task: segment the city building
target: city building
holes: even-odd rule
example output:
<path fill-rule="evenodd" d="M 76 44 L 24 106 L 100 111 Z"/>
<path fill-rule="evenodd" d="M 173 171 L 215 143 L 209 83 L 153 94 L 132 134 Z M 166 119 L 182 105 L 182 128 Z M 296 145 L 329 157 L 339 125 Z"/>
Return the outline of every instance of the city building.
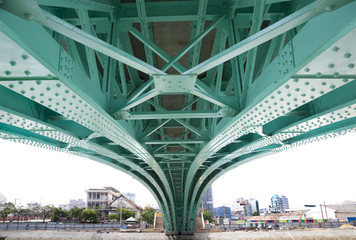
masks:
<path fill-rule="evenodd" d="M 84 199 L 80 199 L 74 200 L 76 199 L 71 199 L 69 202 L 69 207 L 68 205 L 69 210 L 75 207 L 81 208 L 85 208 L 86 207 L 86 203 L 82 200 Z"/>
<path fill-rule="evenodd" d="M 352 221 L 350 220 L 351 218 L 353 222 L 354 220 L 352 219 L 356 219 L 356 204 L 348 203 L 347 204 L 343 203 L 342 205 L 326 205 L 326 208 L 333 209 L 335 214 L 335 218 L 339 219 L 341 221 Z M 328 218 L 330 218 L 329 215 L 328 213 Z"/>
<path fill-rule="evenodd" d="M 204 196 L 201 202 L 200 207 L 201 208 L 202 208 L 206 209 L 212 213 L 214 212 L 213 199 L 212 185 L 211 184 Z"/>
<path fill-rule="evenodd" d="M 224 218 L 224 219 L 226 218 L 231 219 L 231 209 L 230 207 L 222 206 L 220 207 L 214 208 L 214 212 L 212 213 L 214 213 L 213 217 L 216 218 Z"/>
<path fill-rule="evenodd" d="M 249 216 L 253 213 L 251 213 L 251 208 L 249 202 L 249 200 L 242 198 L 237 198 L 232 204 L 231 209 L 232 215 L 239 217 L 248 216 Z"/>
<path fill-rule="evenodd" d="M 70 209 L 69 208 L 69 204 L 59 204 L 58 207 L 64 210 L 65 210 L 69 211 Z"/>
<path fill-rule="evenodd" d="M 106 187 L 99 189 L 92 189 L 86 190 L 87 196 L 87 208 L 94 208 L 99 207 L 102 211 L 102 215 L 104 219 L 107 214 L 114 214 L 118 213 L 116 209 L 124 208 L 128 209 L 137 213 L 135 216 L 137 218 L 141 216 L 142 208 L 140 207 L 128 198 L 122 194 L 116 189 L 112 187 Z"/>
<path fill-rule="evenodd" d="M 259 212 L 261 216 L 268 215 L 270 213 L 269 208 L 261 208 L 260 207 Z"/>
<path fill-rule="evenodd" d="M 6 196 L 0 193 L 0 204 L 5 204 L 7 201 L 6 197 L 4 197 Z"/>
<path fill-rule="evenodd" d="M 283 195 L 281 197 L 281 211 L 283 211 L 283 212 L 288 209 L 289 209 L 289 201 L 287 197 Z"/>
<path fill-rule="evenodd" d="M 37 209 L 41 207 L 39 203 L 35 202 L 29 202 L 31 203 L 27 203 L 28 209 L 33 210 Z"/>
<path fill-rule="evenodd" d="M 136 202 L 136 194 L 135 193 L 127 192 L 122 194 L 133 202 Z"/>
<path fill-rule="evenodd" d="M 277 212 L 285 212 L 288 208 L 289 210 L 289 202 L 287 197 L 283 195 L 280 198 L 280 196 L 276 194 L 277 195 L 272 196 L 271 201 L 271 205 L 270 209 L 272 213 Z"/>
<path fill-rule="evenodd" d="M 255 213 L 256 212 L 260 213 L 258 212 L 260 212 L 258 200 L 255 199 L 255 198 L 251 198 L 249 199 L 249 203 L 250 211 L 251 215 Z"/>
<path fill-rule="evenodd" d="M 112 187 L 105 187 L 101 189 L 92 189 L 86 190 L 87 196 L 87 208 L 93 208 L 97 207 L 106 208 L 110 206 L 111 206 L 112 202 L 113 202 L 121 195 L 119 191 L 116 189 Z"/>

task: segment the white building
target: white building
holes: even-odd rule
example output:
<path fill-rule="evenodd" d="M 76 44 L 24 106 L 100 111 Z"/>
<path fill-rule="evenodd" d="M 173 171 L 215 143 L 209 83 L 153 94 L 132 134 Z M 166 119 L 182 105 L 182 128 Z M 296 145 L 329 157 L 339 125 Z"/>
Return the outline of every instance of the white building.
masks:
<path fill-rule="evenodd" d="M 0 193 L 0 204 L 5 204 L 7 201 L 6 197 L 4 197 L 6 196 Z"/>
<path fill-rule="evenodd" d="M 128 198 L 122 194 L 116 189 L 112 187 L 105 187 L 101 189 L 92 189 L 86 190 L 87 196 L 87 208 L 92 208 L 99 207 L 103 210 L 109 214 L 113 213 L 117 213 L 117 209 L 124 208 L 128 209 L 132 211 L 136 212 L 136 218 L 141 217 L 142 208 L 137 205 L 132 201 Z"/>
<path fill-rule="evenodd" d="M 133 202 L 136 202 L 136 194 L 135 193 L 127 192 L 122 194 Z"/>
<path fill-rule="evenodd" d="M 86 207 L 86 203 L 82 200 L 84 199 L 80 199 L 74 200 L 76 199 L 71 199 L 69 202 L 69 207 L 68 205 L 69 210 L 75 207 L 81 208 L 85 208 Z"/>
<path fill-rule="evenodd" d="M 251 215 L 251 211 L 250 209 L 249 202 L 247 199 L 241 198 L 237 198 L 233 203 L 231 207 L 231 211 L 232 215 L 243 216 L 247 216 Z"/>
<path fill-rule="evenodd" d="M 91 208 L 100 207 L 104 209 L 108 207 L 111 203 L 121 195 L 119 191 L 116 189 L 112 187 L 105 187 L 102 189 L 92 189 L 86 190 L 87 196 L 87 208 Z"/>

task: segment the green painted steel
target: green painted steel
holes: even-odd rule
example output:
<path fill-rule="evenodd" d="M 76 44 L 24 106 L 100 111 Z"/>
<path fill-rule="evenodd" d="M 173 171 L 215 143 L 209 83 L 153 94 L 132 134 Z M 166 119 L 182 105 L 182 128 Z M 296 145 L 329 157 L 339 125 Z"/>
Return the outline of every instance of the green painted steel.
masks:
<path fill-rule="evenodd" d="M 356 49 L 356 2 L 349 0 L 243 0 L 239 1 L 209 0 L 183 1 L 153 1 L 57 0 L 2 0 L 0 7 L 0 138 L 68 153 L 95 160 L 129 174 L 146 186 L 156 199 L 164 216 L 166 232 L 172 234 L 192 233 L 200 201 L 208 186 L 224 173 L 251 160 L 304 144 L 354 131 L 356 127 Z"/>

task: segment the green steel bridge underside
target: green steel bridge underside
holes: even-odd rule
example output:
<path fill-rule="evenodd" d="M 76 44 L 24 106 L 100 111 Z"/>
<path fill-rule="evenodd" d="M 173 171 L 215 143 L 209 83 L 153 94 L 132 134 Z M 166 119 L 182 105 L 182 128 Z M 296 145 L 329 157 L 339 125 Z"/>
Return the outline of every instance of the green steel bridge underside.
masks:
<path fill-rule="evenodd" d="M 77 155 L 103 163 L 129 174 L 149 189 L 159 204 L 164 217 L 167 234 L 188 234 L 193 232 L 200 200 L 211 183 L 228 171 L 254 159 L 308 143 L 354 131 L 356 126 L 356 2 L 349 0 L 224 0 L 169 1 L 119 0 L 0 0 L 0 138 Z"/>

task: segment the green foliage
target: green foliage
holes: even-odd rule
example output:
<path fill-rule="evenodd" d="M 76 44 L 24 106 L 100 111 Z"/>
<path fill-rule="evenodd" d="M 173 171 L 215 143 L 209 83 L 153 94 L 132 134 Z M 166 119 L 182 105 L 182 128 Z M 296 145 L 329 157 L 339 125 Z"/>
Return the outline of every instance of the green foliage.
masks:
<path fill-rule="evenodd" d="M 117 213 L 118 211 L 119 215 L 121 210 L 122 217 L 122 221 L 124 221 L 129 218 L 131 217 L 135 217 L 136 213 L 125 208 L 120 209 L 122 210 L 118 209 L 117 208 Z"/>
<path fill-rule="evenodd" d="M 6 219 L 9 214 L 13 212 L 13 209 L 11 204 L 5 204 L 7 205 L 4 209 L 0 211 L 0 216 L 3 220 L 4 223 Z"/>
<path fill-rule="evenodd" d="M 259 212 L 255 212 L 251 215 L 254 216 L 260 216 L 260 213 Z"/>
<path fill-rule="evenodd" d="M 61 208 L 59 208 L 53 207 L 51 213 L 51 221 L 53 222 L 57 222 L 62 218 L 68 217 L 68 211 Z"/>
<path fill-rule="evenodd" d="M 44 207 L 37 210 L 41 213 L 43 220 L 44 223 L 45 221 L 45 219 L 52 214 L 53 209 L 51 208 L 53 207 L 51 207 L 47 205 L 47 206 Z"/>
<path fill-rule="evenodd" d="M 98 221 L 99 214 L 95 210 L 91 209 L 86 209 L 88 210 L 84 210 L 81 215 L 82 216 L 82 220 L 85 221 L 89 221 L 91 223 L 97 223 Z"/>
<path fill-rule="evenodd" d="M 142 214 L 143 219 L 146 219 L 148 223 L 153 224 L 154 220 L 154 215 L 156 211 L 154 208 L 147 206 L 143 209 Z"/>
<path fill-rule="evenodd" d="M 118 222 L 120 221 L 120 217 L 119 214 L 110 214 L 108 217 L 109 220 L 114 220 Z"/>
<path fill-rule="evenodd" d="M 206 221 L 206 220 L 210 223 L 214 222 L 213 221 L 213 213 L 212 213 L 207 209 L 203 208 L 203 212 L 202 210 L 204 220 Z"/>
<path fill-rule="evenodd" d="M 69 217 L 72 218 L 77 218 L 78 220 L 79 223 L 82 219 L 82 214 L 84 210 L 85 212 L 85 208 L 79 208 L 75 206 L 75 207 L 70 210 L 69 213 Z"/>

